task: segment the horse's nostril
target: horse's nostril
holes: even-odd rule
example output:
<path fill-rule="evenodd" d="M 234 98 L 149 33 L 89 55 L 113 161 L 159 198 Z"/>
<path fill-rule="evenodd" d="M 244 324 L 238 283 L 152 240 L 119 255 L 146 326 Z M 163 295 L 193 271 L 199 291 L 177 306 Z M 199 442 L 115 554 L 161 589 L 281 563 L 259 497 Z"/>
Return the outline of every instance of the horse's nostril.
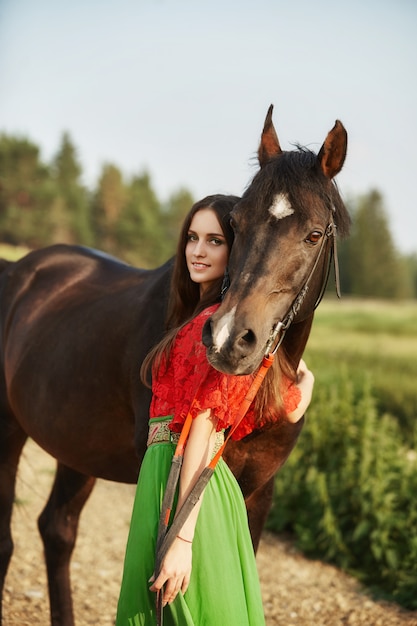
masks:
<path fill-rule="evenodd" d="M 249 329 L 248 331 L 247 329 L 244 333 L 243 332 L 239 338 L 239 343 L 242 344 L 251 345 L 255 343 L 256 339 L 254 332 Z"/>

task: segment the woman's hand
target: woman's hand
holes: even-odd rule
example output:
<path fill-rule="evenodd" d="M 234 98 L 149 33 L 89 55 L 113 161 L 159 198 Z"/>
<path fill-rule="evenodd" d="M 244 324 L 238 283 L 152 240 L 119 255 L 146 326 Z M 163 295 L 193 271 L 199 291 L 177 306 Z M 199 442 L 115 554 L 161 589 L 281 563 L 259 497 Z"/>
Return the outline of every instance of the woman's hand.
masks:
<path fill-rule="evenodd" d="M 187 589 L 189 584 L 192 566 L 192 544 L 185 541 L 181 538 L 177 537 L 168 551 L 162 563 L 161 569 L 157 578 L 153 576 L 149 581 L 153 583 L 149 590 L 156 592 L 160 591 L 164 585 L 163 605 L 173 602 L 180 590 L 184 594 Z"/>
<path fill-rule="evenodd" d="M 297 371 L 297 379 L 295 383 L 300 390 L 301 394 L 301 399 L 297 408 L 286 416 L 289 422 L 295 423 L 304 415 L 311 401 L 314 384 L 314 375 L 308 368 L 303 359 L 301 359 Z"/>
<path fill-rule="evenodd" d="M 163 599 L 163 605 L 174 601 L 179 591 L 185 593 L 189 584 L 192 566 L 192 546 L 191 541 L 194 535 L 195 527 L 203 498 L 204 492 L 191 511 L 166 555 L 162 563 L 161 569 L 157 577 L 153 576 L 149 582 L 154 582 L 149 590 L 157 592 L 165 585 Z M 181 509 L 197 479 L 210 460 L 215 441 L 217 420 L 210 409 L 206 409 L 197 415 L 193 420 L 184 454 L 184 458 L 180 475 L 177 511 Z"/>

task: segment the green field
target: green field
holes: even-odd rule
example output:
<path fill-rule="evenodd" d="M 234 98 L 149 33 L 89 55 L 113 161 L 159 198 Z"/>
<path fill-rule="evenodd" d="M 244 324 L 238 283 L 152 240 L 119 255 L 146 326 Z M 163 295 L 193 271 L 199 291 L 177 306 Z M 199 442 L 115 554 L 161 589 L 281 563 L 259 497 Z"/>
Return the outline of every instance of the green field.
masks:
<path fill-rule="evenodd" d="M 333 299 L 326 299 L 321 303 L 316 312 L 312 331 L 307 347 L 313 351 L 319 350 L 331 354 L 345 355 L 359 354 L 377 358 L 378 356 L 398 358 L 409 357 L 417 364 L 417 301 L 393 301 L 357 300 L 343 298 L 339 300 Z"/>
<path fill-rule="evenodd" d="M 304 553 L 332 562 L 353 573 L 376 593 L 397 601 L 408 608 L 417 609 L 417 435 L 417 302 L 387 302 L 326 299 L 322 302 L 317 311 L 305 358 L 315 375 L 316 381 L 313 400 L 297 446 L 276 479 L 274 503 L 268 526 L 277 532 L 291 532 Z"/>
<path fill-rule="evenodd" d="M 6 259 L 10 261 L 16 261 L 29 252 L 29 249 L 23 246 L 12 246 L 4 243 L 0 243 L 0 258 Z"/>
<path fill-rule="evenodd" d="M 315 372 L 317 384 L 331 384 L 336 373 L 345 369 L 353 381 L 366 379 L 373 388 L 378 408 L 381 412 L 388 412 L 396 417 L 403 428 L 405 436 L 413 436 L 417 414 L 417 301 L 392 301 L 388 302 L 344 299 L 339 300 L 324 300 L 317 310 L 305 357 Z"/>

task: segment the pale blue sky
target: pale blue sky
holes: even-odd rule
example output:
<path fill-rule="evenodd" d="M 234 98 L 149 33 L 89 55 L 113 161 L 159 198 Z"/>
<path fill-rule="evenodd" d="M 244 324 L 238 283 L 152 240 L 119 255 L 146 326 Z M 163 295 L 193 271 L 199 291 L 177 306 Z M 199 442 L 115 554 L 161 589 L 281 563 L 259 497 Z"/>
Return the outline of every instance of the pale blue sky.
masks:
<path fill-rule="evenodd" d="M 57 150 L 63 130 L 70 131 L 84 169 L 86 185 L 93 186 L 105 161 L 117 164 L 127 176 L 147 168 L 161 201 L 183 185 L 198 198 L 213 192 L 241 193 L 256 171 L 255 155 L 268 104 L 274 103 L 274 122 L 284 150 L 296 141 L 317 151 L 336 118 L 341 119 L 349 133 L 349 150 L 345 167 L 337 180 L 343 196 L 362 194 L 375 187 L 382 192 L 396 246 L 403 252 L 417 251 L 417 208 L 415 184 L 417 165 L 417 2 L 413 0 L 285 0 L 29 0 L 0 0 L 0 132 L 26 136 L 41 147 L 43 157 L 49 160 Z"/>

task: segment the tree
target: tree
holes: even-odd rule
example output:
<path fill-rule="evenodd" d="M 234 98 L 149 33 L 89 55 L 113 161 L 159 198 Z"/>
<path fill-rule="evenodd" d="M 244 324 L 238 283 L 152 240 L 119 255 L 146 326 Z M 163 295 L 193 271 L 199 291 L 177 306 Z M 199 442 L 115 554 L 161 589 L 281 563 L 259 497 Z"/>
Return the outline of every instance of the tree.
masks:
<path fill-rule="evenodd" d="M 165 242 L 163 220 L 159 201 L 152 187 L 150 177 L 147 171 L 133 177 L 127 188 L 127 200 L 116 226 L 116 235 L 119 252 L 128 262 L 147 267 L 154 267 L 162 263 L 165 259 Z"/>
<path fill-rule="evenodd" d="M 0 236 L 3 241 L 13 244 L 26 244 L 30 246 L 42 245 L 49 232 L 48 216 L 49 184 L 49 169 L 41 162 L 39 149 L 36 145 L 24 138 L 18 138 L 2 134 L 0 138 Z"/>
<path fill-rule="evenodd" d="M 91 219 L 89 201 L 87 191 L 81 183 L 82 167 L 78 160 L 76 149 L 70 138 L 69 134 L 65 132 L 62 137 L 59 149 L 52 162 L 53 179 L 57 190 L 51 217 L 53 232 L 53 239 L 68 243 L 79 243 L 90 245 L 92 241 Z"/>
<path fill-rule="evenodd" d="M 116 233 L 117 223 L 124 209 L 127 199 L 127 192 L 122 174 L 118 167 L 110 163 L 103 165 L 96 192 L 93 200 L 92 217 L 95 236 L 95 242 L 96 246 L 104 249 L 109 253 L 116 254 L 118 247 Z"/>
<path fill-rule="evenodd" d="M 189 191 L 185 189 L 180 189 L 171 195 L 163 208 L 165 232 L 166 242 L 167 240 L 167 256 L 174 254 L 181 227 L 186 215 L 194 203 L 193 197 Z"/>
<path fill-rule="evenodd" d="M 353 295 L 380 298 L 398 298 L 410 296 L 408 278 L 405 266 L 395 248 L 390 232 L 381 194 L 374 190 L 359 198 L 356 208 L 353 212 L 352 229 L 350 237 L 346 242 L 345 259 L 348 263 L 350 291 Z"/>
<path fill-rule="evenodd" d="M 404 260 L 406 264 L 410 279 L 412 297 L 417 298 L 417 252 L 406 257 Z"/>

